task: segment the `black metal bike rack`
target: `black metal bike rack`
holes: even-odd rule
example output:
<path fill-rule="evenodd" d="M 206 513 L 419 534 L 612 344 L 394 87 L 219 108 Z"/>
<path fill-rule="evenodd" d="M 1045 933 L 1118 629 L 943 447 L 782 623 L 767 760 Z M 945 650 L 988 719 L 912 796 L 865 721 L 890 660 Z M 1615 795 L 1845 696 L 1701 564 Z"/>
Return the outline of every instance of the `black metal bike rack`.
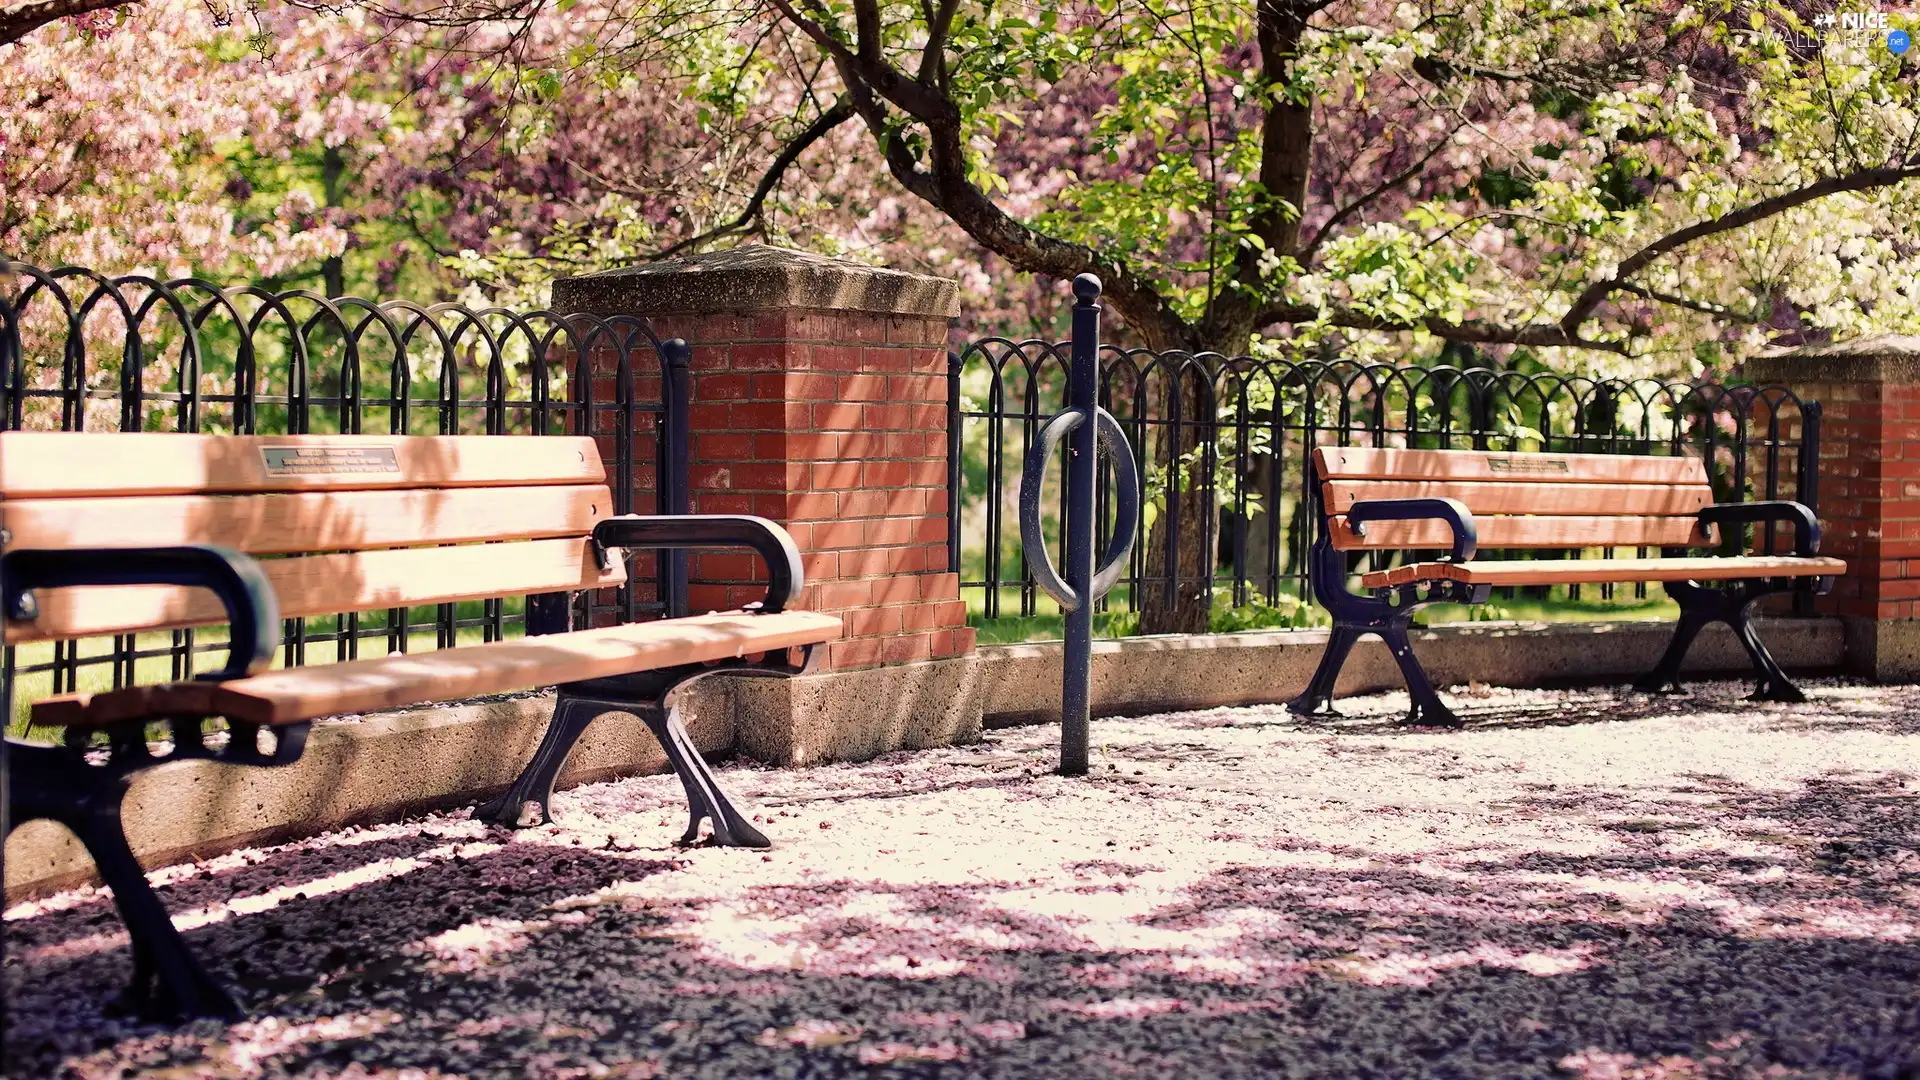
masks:
<path fill-rule="evenodd" d="M 1075 297 L 1066 409 L 1047 420 L 1026 455 L 1020 490 L 1019 515 L 1022 547 L 1036 584 L 1056 600 L 1066 617 L 1060 774 L 1083 775 L 1088 771 L 1092 620 L 1095 605 L 1122 575 L 1141 520 L 1140 482 L 1131 447 L 1116 419 L 1098 405 L 1101 281 L 1089 273 L 1073 279 Z M 1042 531 L 1041 506 L 1046 469 L 1063 438 L 1069 439 L 1064 505 L 1065 573 L 1056 572 Z M 1097 454 L 1103 447 L 1115 464 L 1113 490 L 1116 514 L 1111 538 L 1097 571 L 1094 562 Z"/>

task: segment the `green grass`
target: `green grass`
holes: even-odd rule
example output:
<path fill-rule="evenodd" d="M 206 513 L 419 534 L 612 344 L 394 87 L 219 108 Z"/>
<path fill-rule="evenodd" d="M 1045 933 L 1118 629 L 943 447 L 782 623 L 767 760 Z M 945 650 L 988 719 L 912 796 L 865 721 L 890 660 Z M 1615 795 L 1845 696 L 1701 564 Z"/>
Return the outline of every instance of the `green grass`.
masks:
<path fill-rule="evenodd" d="M 1679 612 L 1673 600 L 1659 592 L 1641 600 L 1626 594 L 1603 600 L 1591 585 L 1579 600 L 1570 599 L 1563 588 L 1542 599 L 1497 600 L 1483 605 L 1436 604 L 1421 610 L 1414 618 L 1415 626 L 1433 626 L 1453 623 L 1499 621 L 1586 622 L 1620 620 L 1672 620 Z M 1256 596 L 1249 605 L 1230 606 L 1230 589 L 1217 590 L 1209 622 L 1210 633 L 1326 626 L 1331 622 L 1325 611 L 1285 592 L 1273 606 Z M 984 614 L 984 597 L 976 589 L 969 594 L 969 625 L 976 629 L 979 644 L 1011 644 L 1062 639 L 1065 622 L 1050 598 L 1041 597 L 1036 615 L 987 618 Z M 1095 614 L 1095 636 L 1113 638 L 1138 635 L 1138 615 L 1127 611 L 1124 590 L 1117 590 L 1108 597 L 1110 610 Z M 1002 597 L 1002 611 L 1018 608 L 1018 592 L 1009 589 Z"/>

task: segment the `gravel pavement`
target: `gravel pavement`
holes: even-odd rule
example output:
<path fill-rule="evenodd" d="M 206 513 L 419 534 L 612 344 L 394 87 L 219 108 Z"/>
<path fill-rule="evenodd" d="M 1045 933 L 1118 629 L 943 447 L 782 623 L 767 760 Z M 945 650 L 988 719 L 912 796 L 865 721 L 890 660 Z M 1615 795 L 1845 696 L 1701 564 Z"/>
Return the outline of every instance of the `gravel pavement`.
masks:
<path fill-rule="evenodd" d="M 510 835 L 468 820 L 465 810 L 162 869 L 152 876 L 196 952 L 243 997 L 250 1019 L 163 1029 L 102 1015 L 127 970 L 126 940 L 103 892 L 81 889 L 8 910 L 6 1076 L 510 1078 L 940 1075 L 1095 1077 L 1920 1077 L 1920 689 L 1820 682 L 1803 706 L 1747 704 L 1744 684 L 1704 683 L 1682 700 L 1594 690 L 1455 690 L 1466 731 L 1398 728 L 1404 694 L 1344 701 L 1345 720 L 1303 724 L 1276 708 L 1224 709 L 1095 722 L 1092 778 L 1052 776 L 1053 728 L 998 730 L 977 745 L 804 770 L 722 769 L 722 783 L 754 805 L 778 846 L 770 853 L 670 846 L 685 819 L 676 781 L 659 776 L 579 788 L 556 799 L 560 824 Z"/>

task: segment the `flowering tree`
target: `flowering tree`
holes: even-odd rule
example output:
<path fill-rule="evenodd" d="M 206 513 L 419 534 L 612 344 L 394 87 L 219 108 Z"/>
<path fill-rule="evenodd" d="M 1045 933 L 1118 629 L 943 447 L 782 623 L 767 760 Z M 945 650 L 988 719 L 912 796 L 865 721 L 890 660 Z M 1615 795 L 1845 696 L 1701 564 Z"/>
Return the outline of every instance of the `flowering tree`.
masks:
<path fill-rule="evenodd" d="M 244 264 L 267 276 L 339 252 L 345 235 L 317 216 L 311 193 L 284 189 L 253 204 L 233 198 L 235 173 L 220 167 L 220 149 L 243 143 L 296 82 L 233 60 L 249 55 L 238 42 L 224 42 L 203 12 L 181 2 L 144 9 L 140 32 L 118 32 L 112 23 L 46 29 L 29 42 L 0 49 L 0 140 L 0 250 L 18 256 L 129 269 L 141 267 L 174 273 Z"/>
<path fill-rule="evenodd" d="M 1893 242 L 1920 177 L 1911 69 L 1879 39 L 1796 47 L 1789 35 L 1813 31 L 1788 7 L 1760 8 L 1736 26 L 1731 5 L 1617 4 L 1568 9 L 1526 0 L 1492 0 L 1453 6 L 1291 0 L 1034 4 L 1011 10 L 947 0 L 936 7 L 853 0 L 845 6 L 770 0 L 754 19 L 795 30 L 822 66 L 817 88 L 842 95 L 820 122 L 856 116 L 876 140 L 894 180 L 1018 268 L 1057 277 L 1100 272 L 1114 306 L 1152 345 L 1236 350 L 1267 328 L 1415 331 L 1454 341 L 1642 354 L 1719 335 L 1718 324 L 1840 327 L 1911 319 L 1909 251 Z M 1676 320 L 1688 329 L 1678 340 L 1654 340 Z M 1853 289 L 1833 288 L 1842 263 Z"/>
<path fill-rule="evenodd" d="M 9 147 L 0 243 L 16 251 L 55 241 L 114 263 L 87 230 L 157 215 L 113 213 L 106 191 L 186 209 L 145 247 L 193 251 L 199 231 L 248 237 L 236 256 L 260 266 L 261 245 L 288 244 L 291 262 L 332 246 L 370 247 L 366 222 L 399 222 L 442 257 L 474 253 L 658 256 L 759 234 L 855 249 L 965 237 L 1012 268 L 1057 277 L 1102 272 L 1114 305 L 1148 344 L 1237 350 L 1259 335 L 1410 333 L 1492 345 L 1572 347 L 1653 357 L 1668 369 L 1706 343 L 1750 345 L 1772 332 L 1897 327 L 1911 316 L 1906 248 L 1891 241 L 1912 200 L 1913 78 L 1875 39 L 1807 45 L 1814 31 L 1793 10 L 1705 5 L 1617 4 L 1563 11 L 1535 0 L 1481 0 L 1451 9 L 1380 1 L 1046 0 L 1015 9 L 798 0 L 678 0 L 637 9 L 609 0 L 555 6 L 357 7 L 320 19 L 279 8 L 241 36 L 191 2 L 158 0 L 136 9 L 136 35 L 96 21 L 39 32 L 44 45 L 11 48 L 0 76 L 17 108 L 0 120 Z M 260 204 L 259 193 L 293 198 L 284 212 Z"/>

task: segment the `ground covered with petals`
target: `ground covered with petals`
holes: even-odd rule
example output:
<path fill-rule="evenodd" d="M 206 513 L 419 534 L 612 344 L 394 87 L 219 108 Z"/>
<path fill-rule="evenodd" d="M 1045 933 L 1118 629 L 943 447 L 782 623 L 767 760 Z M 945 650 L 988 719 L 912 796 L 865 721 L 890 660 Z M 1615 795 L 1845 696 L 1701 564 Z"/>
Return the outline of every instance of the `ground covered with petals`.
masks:
<path fill-rule="evenodd" d="M 1464 732 L 1399 728 L 1403 694 L 1354 699 L 1344 720 L 1302 723 L 1276 707 L 1218 710 L 1096 722 L 1093 777 L 1051 776 L 1052 728 L 991 731 L 982 744 L 806 770 L 723 769 L 722 782 L 753 805 L 779 847 L 771 852 L 672 848 L 684 814 L 675 781 L 656 776 L 578 789 L 557 799 L 558 825 L 508 834 L 451 813 L 163 869 L 153 876 L 194 950 L 243 997 L 250 1019 L 163 1029 L 103 1014 L 129 963 L 108 896 L 81 889 L 7 912 L 7 1076 L 655 1077 L 932 1075 L 1669 1078 L 1773 1076 L 1920 1077 L 1920 689 L 1819 682 L 1808 705 L 1749 705 L 1736 684 L 1701 685 L 1686 699 L 1591 691 L 1458 691 Z"/>

